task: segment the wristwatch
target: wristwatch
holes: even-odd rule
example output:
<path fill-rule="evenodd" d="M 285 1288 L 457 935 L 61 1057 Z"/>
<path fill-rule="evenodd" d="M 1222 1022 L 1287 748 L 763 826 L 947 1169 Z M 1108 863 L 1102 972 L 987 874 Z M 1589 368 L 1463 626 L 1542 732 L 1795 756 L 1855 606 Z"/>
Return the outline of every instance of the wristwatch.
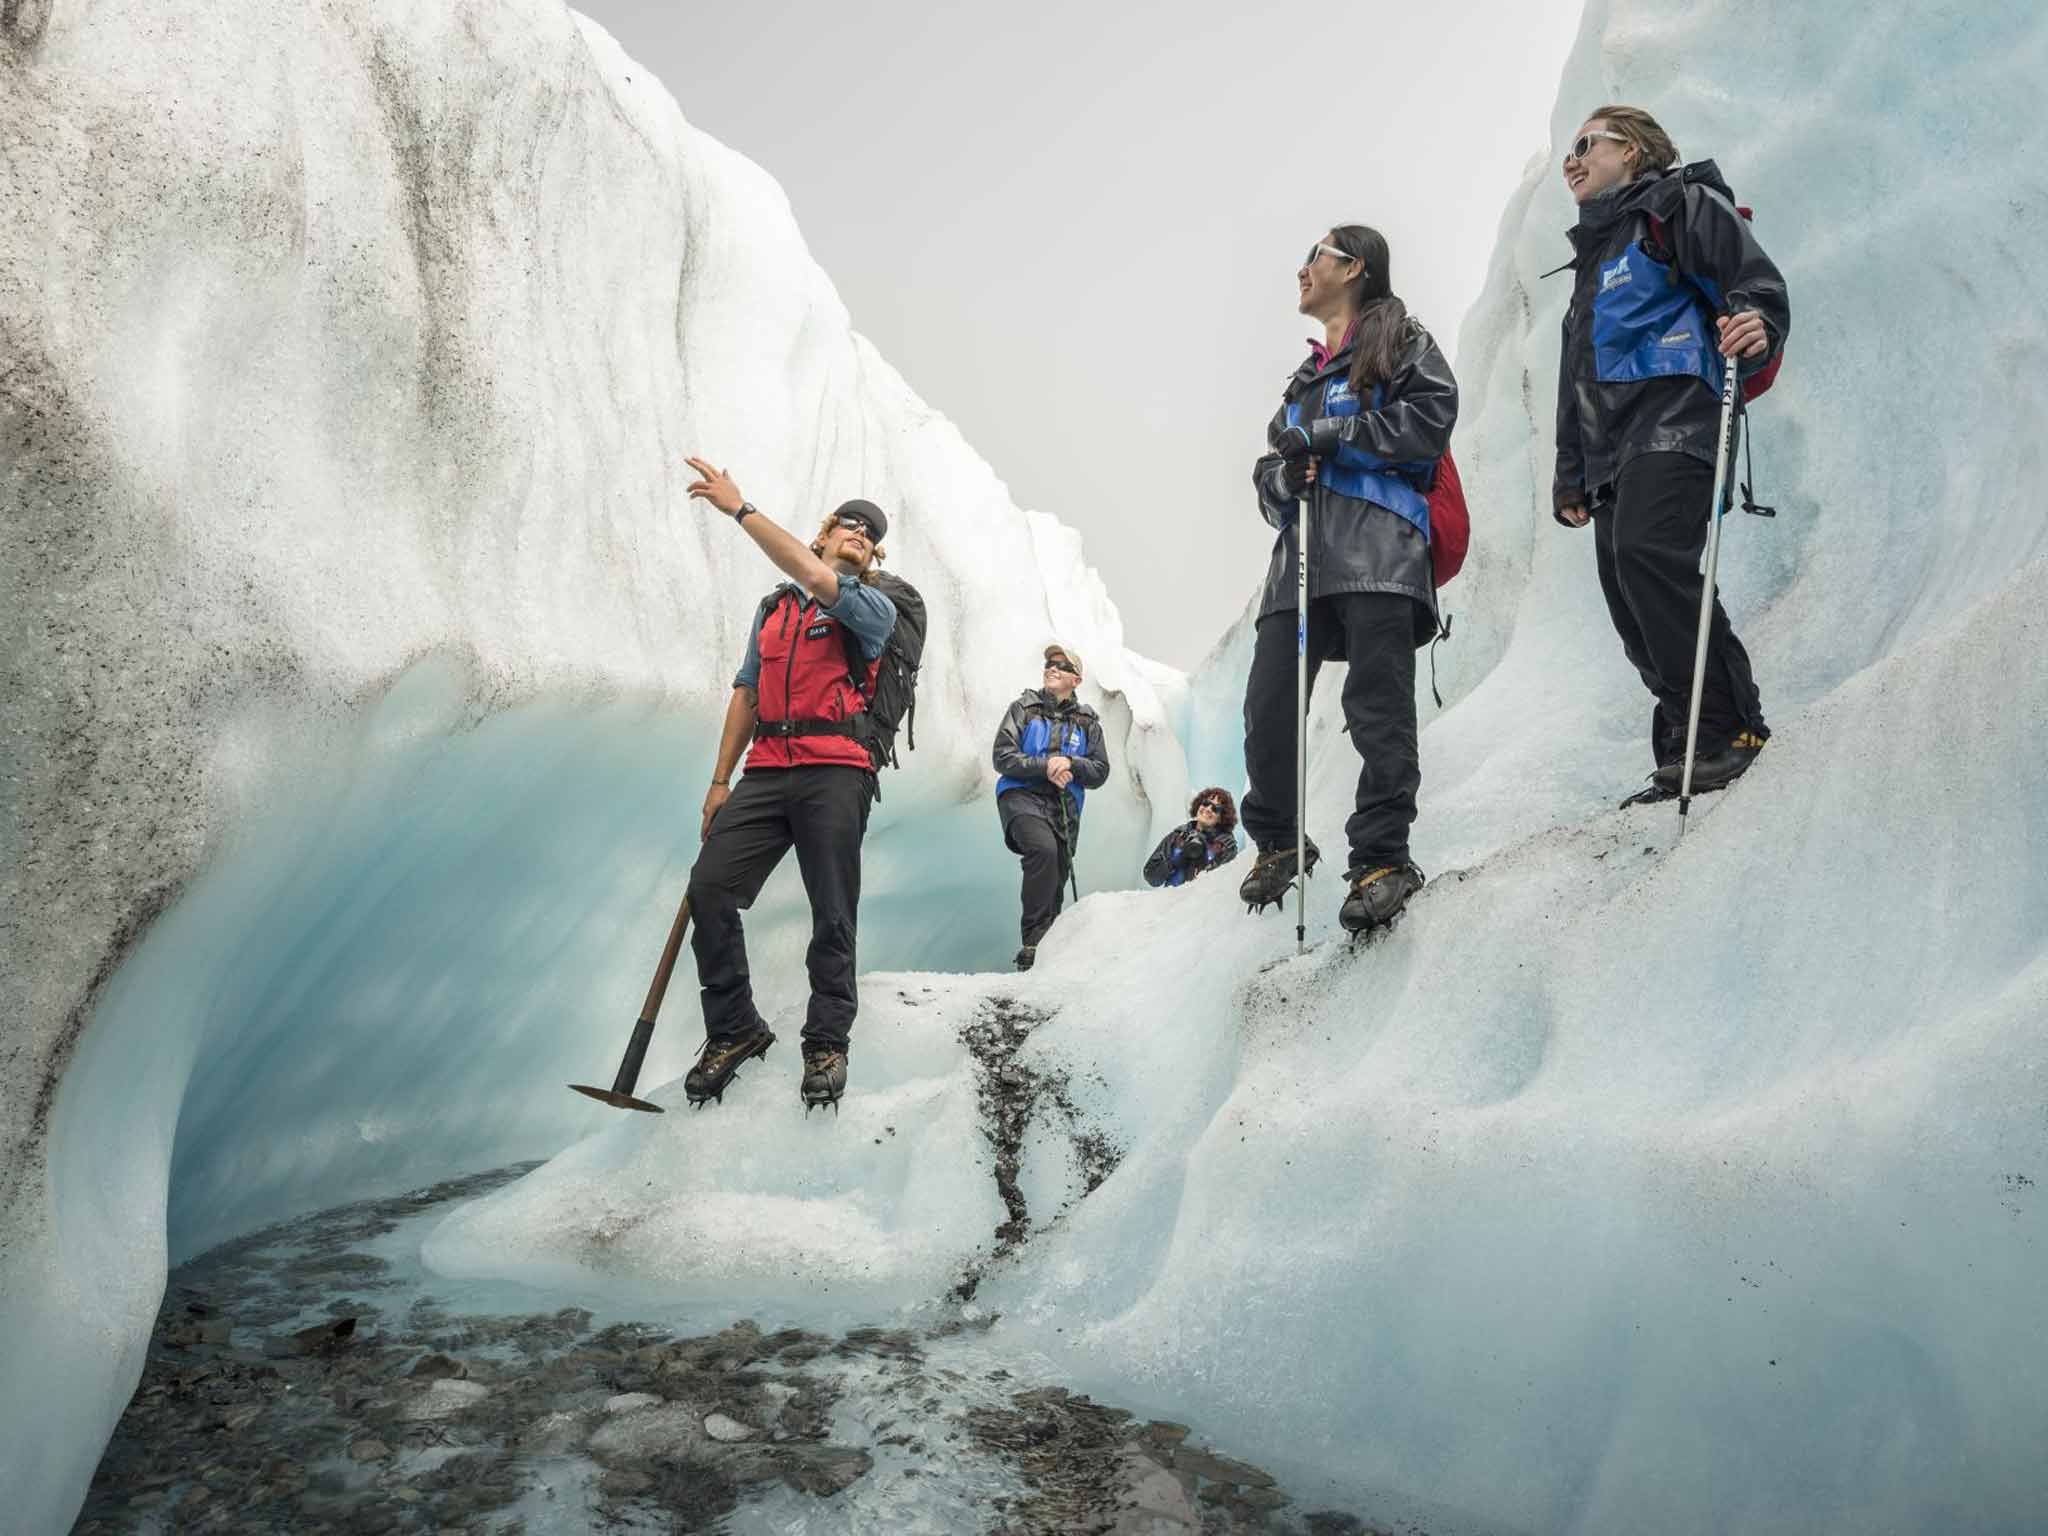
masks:
<path fill-rule="evenodd" d="M 758 509 L 750 502 L 744 502 L 731 515 L 735 524 L 742 523 L 745 517 L 756 513 Z"/>

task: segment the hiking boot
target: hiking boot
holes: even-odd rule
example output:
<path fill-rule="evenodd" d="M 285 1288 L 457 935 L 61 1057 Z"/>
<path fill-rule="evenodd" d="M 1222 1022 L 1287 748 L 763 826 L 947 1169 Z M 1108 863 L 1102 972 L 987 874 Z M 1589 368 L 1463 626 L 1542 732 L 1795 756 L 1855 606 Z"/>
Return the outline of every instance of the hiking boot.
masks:
<path fill-rule="evenodd" d="M 1014 967 L 1019 972 L 1029 971 L 1033 966 L 1035 962 L 1036 945 L 1023 945 L 1014 957 Z"/>
<path fill-rule="evenodd" d="M 1295 879 L 1295 845 L 1291 842 L 1282 847 L 1261 851 L 1240 886 L 1239 898 L 1246 903 L 1248 912 L 1262 911 L 1268 905 L 1282 904 Z M 1305 840 L 1306 871 L 1311 873 L 1319 860 L 1320 852 L 1312 840 Z"/>
<path fill-rule="evenodd" d="M 1347 876 L 1350 888 L 1339 914 L 1339 922 L 1348 932 L 1356 934 L 1387 925 L 1402 911 L 1411 895 L 1424 885 L 1424 875 L 1412 862 L 1351 871 Z"/>
<path fill-rule="evenodd" d="M 801 1095 L 808 1115 L 810 1109 L 828 1104 L 836 1106 L 844 1091 L 847 1077 L 847 1056 L 842 1048 L 819 1045 L 807 1045 L 803 1052 L 805 1070 L 801 1083 Z"/>
<path fill-rule="evenodd" d="M 1742 775 L 1763 749 L 1766 739 L 1744 730 L 1717 754 L 1695 757 L 1691 788 L 1695 794 L 1723 789 Z M 1673 794 L 1680 793 L 1683 777 L 1683 758 L 1656 770 L 1652 779 Z"/>
<path fill-rule="evenodd" d="M 693 1107 L 700 1108 L 706 1100 L 722 1102 L 722 1095 L 744 1062 L 764 1055 L 777 1037 L 758 1021 L 753 1030 L 738 1036 L 707 1039 L 697 1062 L 685 1077 L 686 1096 Z"/>

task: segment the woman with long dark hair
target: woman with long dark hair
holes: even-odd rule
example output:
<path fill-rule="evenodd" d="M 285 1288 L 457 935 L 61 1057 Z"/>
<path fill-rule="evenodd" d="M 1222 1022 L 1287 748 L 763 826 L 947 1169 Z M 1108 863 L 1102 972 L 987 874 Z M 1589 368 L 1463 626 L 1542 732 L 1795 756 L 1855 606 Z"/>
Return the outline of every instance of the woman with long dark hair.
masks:
<path fill-rule="evenodd" d="M 1419 780 L 1414 653 L 1438 632 L 1426 491 L 1453 434 L 1458 397 L 1452 372 L 1434 341 L 1392 290 L 1388 244 L 1376 230 L 1344 224 L 1318 238 L 1298 272 L 1299 312 L 1322 324 L 1323 334 L 1289 380 L 1267 434 L 1272 449 L 1253 469 L 1261 512 L 1278 531 L 1259 612 L 1244 710 L 1247 787 L 1241 821 L 1260 852 L 1239 893 L 1254 910 L 1282 899 L 1295 876 L 1297 579 L 1296 540 L 1302 501 L 1312 505 L 1306 657 L 1310 687 L 1323 660 L 1348 661 L 1342 697 L 1347 732 L 1361 759 L 1353 812 L 1346 824 L 1350 860 L 1340 922 L 1353 933 L 1389 922 L 1424 881 L 1408 854 Z M 1304 853 L 1312 869 L 1320 854 L 1311 840 Z"/>
<path fill-rule="evenodd" d="M 1704 582 L 1698 566 L 1708 534 L 1724 372 L 1731 360 L 1745 378 L 1775 366 L 1790 327 L 1784 278 L 1758 244 L 1713 161 L 1676 168 L 1677 148 L 1652 116 L 1637 108 L 1610 104 L 1588 117 L 1563 160 L 1563 175 L 1579 210 L 1573 230 L 1575 290 L 1564 320 L 1558 400 L 1554 515 L 1566 527 L 1594 526 L 1599 583 L 1625 652 L 1653 696 L 1651 784 L 1624 804 L 1678 794 Z M 1749 657 L 1716 597 L 1712 606 L 1692 788 L 1721 789 L 1745 771 L 1770 737 Z"/>

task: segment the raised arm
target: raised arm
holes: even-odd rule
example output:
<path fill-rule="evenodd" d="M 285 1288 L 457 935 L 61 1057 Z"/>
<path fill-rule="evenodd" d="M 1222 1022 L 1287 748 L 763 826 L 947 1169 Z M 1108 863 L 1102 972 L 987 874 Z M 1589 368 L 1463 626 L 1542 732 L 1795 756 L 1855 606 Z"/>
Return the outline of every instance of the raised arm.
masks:
<path fill-rule="evenodd" d="M 840 596 L 839 576 L 802 541 L 757 510 L 749 512 L 740 522 L 740 526 L 779 569 L 825 608 L 836 606 Z M 686 461 L 701 477 L 686 490 L 689 497 L 706 501 L 730 517 L 738 514 L 747 501 L 727 472 L 700 458 L 688 457 Z"/>

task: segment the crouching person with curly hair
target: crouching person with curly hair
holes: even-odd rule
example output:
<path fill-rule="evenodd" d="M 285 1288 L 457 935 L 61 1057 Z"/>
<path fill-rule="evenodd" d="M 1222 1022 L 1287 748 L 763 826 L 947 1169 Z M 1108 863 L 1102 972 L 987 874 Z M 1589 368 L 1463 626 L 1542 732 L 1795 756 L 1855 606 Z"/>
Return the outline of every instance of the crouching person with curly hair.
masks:
<path fill-rule="evenodd" d="M 1148 884 L 1154 887 L 1183 885 L 1210 869 L 1230 862 L 1239 853 L 1235 833 L 1238 819 L 1234 800 L 1227 790 L 1212 786 L 1197 793 L 1190 804 L 1190 820 L 1167 834 L 1146 861 L 1143 873 Z"/>

